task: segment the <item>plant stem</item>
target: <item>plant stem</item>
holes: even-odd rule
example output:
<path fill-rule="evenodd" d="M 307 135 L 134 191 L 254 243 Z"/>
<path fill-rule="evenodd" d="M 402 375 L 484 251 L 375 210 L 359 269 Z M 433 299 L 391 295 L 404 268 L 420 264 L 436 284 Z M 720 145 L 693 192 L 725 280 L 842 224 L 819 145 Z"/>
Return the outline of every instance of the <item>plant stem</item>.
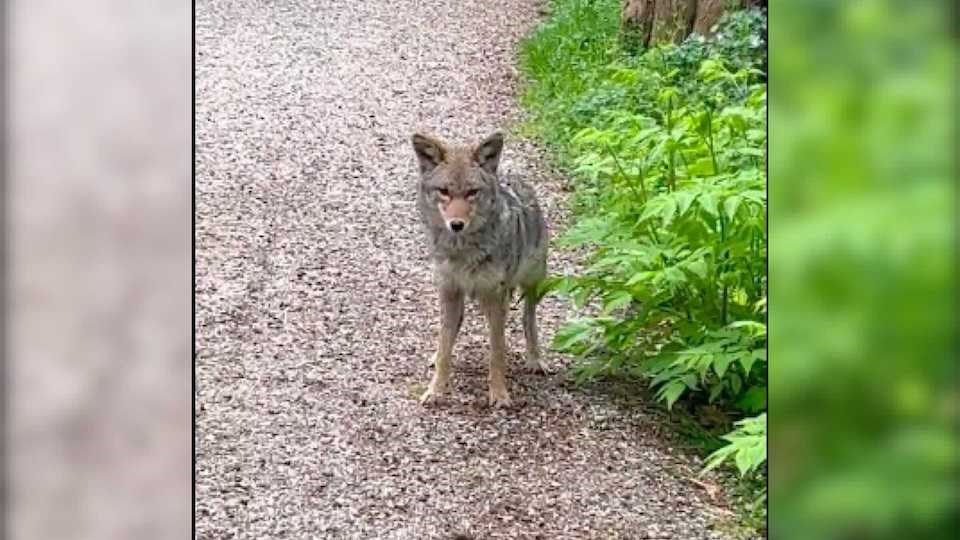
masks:
<path fill-rule="evenodd" d="M 728 287 L 725 283 L 722 290 L 722 303 L 721 320 L 722 326 L 726 326 L 727 324 L 728 295 Z"/>
<path fill-rule="evenodd" d="M 713 133 L 712 128 L 712 111 L 710 107 L 706 107 L 706 112 L 708 124 L 708 131 L 707 144 L 711 159 L 712 164 L 714 171 L 714 175 L 720 174 L 720 171 L 714 147 Z"/>
<path fill-rule="evenodd" d="M 758 261 L 762 261 L 760 254 L 760 247 L 761 241 L 760 234 L 755 231 L 753 233 L 753 248 L 752 259 Z M 756 300 L 760 299 L 762 295 L 761 284 L 762 279 L 760 274 L 755 274 L 753 279 L 755 288 Z"/>
<path fill-rule="evenodd" d="M 725 220 L 722 208 L 719 215 L 720 227 L 720 249 L 723 259 L 717 266 L 718 278 L 722 280 L 722 271 L 726 265 L 728 255 L 724 249 L 724 245 L 726 240 Z M 728 299 L 728 287 L 725 283 L 722 288 L 721 309 L 721 322 L 724 327 L 727 323 Z"/>
<path fill-rule="evenodd" d="M 670 148 L 668 152 L 669 174 L 669 183 L 670 191 L 675 191 L 676 187 L 675 162 L 675 144 L 670 144 Z M 667 128 L 667 143 L 672 143 L 673 116 L 673 99 L 672 96 L 667 100 L 667 116 L 666 120 Z"/>
<path fill-rule="evenodd" d="M 648 195 L 647 191 L 645 187 L 645 180 L 644 176 L 643 163 L 638 163 L 638 180 L 645 200 L 647 199 Z"/>
<path fill-rule="evenodd" d="M 613 159 L 617 168 L 632 192 L 639 198 L 639 195 L 632 183 L 629 182 L 629 178 L 622 166 L 617 156 L 609 145 L 610 144 L 604 143 L 606 149 Z M 646 204 L 646 193 L 644 188 L 643 190 L 643 196 L 640 200 L 641 204 Z M 642 179 L 641 181 L 641 188 L 642 186 Z"/>

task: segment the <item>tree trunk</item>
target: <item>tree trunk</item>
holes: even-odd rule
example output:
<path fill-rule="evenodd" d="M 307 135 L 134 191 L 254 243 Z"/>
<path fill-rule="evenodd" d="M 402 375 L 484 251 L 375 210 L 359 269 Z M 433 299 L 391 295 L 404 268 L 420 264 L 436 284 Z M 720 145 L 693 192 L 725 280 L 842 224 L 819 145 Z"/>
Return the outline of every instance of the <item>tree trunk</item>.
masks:
<path fill-rule="evenodd" d="M 713 27 L 727 10 L 739 7 L 744 4 L 744 0 L 623 0 L 621 15 L 621 35 L 628 45 L 645 47 L 667 42 L 680 43 L 692 32 L 707 36 L 711 35 Z M 764 5 L 767 3 L 754 0 L 746 0 L 747 5 Z"/>
<path fill-rule="evenodd" d="M 652 38 L 653 43 L 665 43 L 670 42 L 679 43 L 689 35 L 697 12 L 697 0 L 657 0 L 655 10 Z"/>
<path fill-rule="evenodd" d="M 692 31 L 698 34 L 706 37 L 712 35 L 712 28 L 724 13 L 728 4 L 728 0 L 699 0 L 697 8 L 697 12 Z"/>
<path fill-rule="evenodd" d="M 621 34 L 626 43 L 631 46 L 647 47 L 649 45 L 654 17 L 655 0 L 624 0 L 621 15 Z"/>

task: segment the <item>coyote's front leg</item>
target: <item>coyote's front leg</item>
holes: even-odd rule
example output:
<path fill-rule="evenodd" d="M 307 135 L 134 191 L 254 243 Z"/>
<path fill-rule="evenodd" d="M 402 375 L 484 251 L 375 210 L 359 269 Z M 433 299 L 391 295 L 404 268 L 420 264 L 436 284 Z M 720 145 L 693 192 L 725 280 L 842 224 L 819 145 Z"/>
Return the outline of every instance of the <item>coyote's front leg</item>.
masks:
<path fill-rule="evenodd" d="M 490 360 L 488 381 L 489 387 L 489 401 L 491 406 L 498 407 L 510 407 L 511 401 L 506 387 L 505 370 L 505 325 L 508 299 L 504 293 L 500 292 L 495 294 L 485 295 L 479 301 L 488 321 L 490 337 Z"/>
<path fill-rule="evenodd" d="M 420 400 L 423 405 L 434 402 L 442 395 L 450 375 L 450 361 L 454 345 L 463 320 L 464 310 L 464 292 L 452 284 L 442 284 L 439 290 L 440 302 L 440 327 L 438 347 L 434 357 L 434 373 L 427 390 L 422 396 Z"/>

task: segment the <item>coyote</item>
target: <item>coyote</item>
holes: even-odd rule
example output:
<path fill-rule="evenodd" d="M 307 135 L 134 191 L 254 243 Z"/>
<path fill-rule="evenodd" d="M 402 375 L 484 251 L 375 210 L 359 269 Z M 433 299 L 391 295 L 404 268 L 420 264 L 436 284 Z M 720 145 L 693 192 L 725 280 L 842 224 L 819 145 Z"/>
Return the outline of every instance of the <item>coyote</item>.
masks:
<path fill-rule="evenodd" d="M 504 137 L 496 132 L 474 147 L 454 147 L 419 133 L 412 136 L 413 147 L 419 162 L 420 174 L 418 205 L 434 264 L 441 306 L 439 341 L 433 360 L 435 371 L 427 389 L 420 401 L 424 404 L 434 402 L 443 392 L 450 375 L 450 358 L 463 319 L 465 295 L 477 300 L 488 322 L 490 335 L 489 402 L 494 407 L 507 407 L 511 405 L 505 379 L 505 320 L 514 291 L 519 288 L 525 300 L 523 323 L 526 345 L 526 367 L 539 372 L 548 372 L 541 360 L 537 334 L 536 307 L 539 300 L 537 286 L 545 278 L 548 237 L 547 228 L 533 189 L 522 181 L 504 179 L 497 173 Z"/>

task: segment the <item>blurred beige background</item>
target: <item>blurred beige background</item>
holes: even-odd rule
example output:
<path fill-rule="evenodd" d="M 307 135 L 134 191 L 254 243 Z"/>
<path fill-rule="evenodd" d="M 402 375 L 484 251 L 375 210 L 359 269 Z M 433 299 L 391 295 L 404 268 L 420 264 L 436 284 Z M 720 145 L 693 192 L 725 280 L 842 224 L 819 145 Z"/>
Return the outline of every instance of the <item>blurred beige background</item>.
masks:
<path fill-rule="evenodd" d="M 8 296 L 7 384 L 11 538 L 144 539 L 189 537 L 191 520 L 190 121 L 190 3 L 163 2 L 20 0 L 6 3 L 10 66 L 4 78 L 9 90 L 7 187 Z M 771 11 L 771 206 L 771 283 L 780 296 L 771 295 L 771 423 L 771 508 L 784 538 L 843 538 L 844 531 L 871 531 L 865 538 L 947 538 L 954 532 L 957 396 L 955 373 L 953 162 L 955 38 L 941 28 L 947 3 L 888 2 L 780 2 Z"/>
<path fill-rule="evenodd" d="M 36 0 L 7 2 L 8 91 L 7 236 L 8 259 L 7 428 L 10 510 L 8 523 L 10 538 L 138 539 L 185 538 L 190 535 L 191 501 L 191 6 L 189 2 L 58 1 Z"/>

